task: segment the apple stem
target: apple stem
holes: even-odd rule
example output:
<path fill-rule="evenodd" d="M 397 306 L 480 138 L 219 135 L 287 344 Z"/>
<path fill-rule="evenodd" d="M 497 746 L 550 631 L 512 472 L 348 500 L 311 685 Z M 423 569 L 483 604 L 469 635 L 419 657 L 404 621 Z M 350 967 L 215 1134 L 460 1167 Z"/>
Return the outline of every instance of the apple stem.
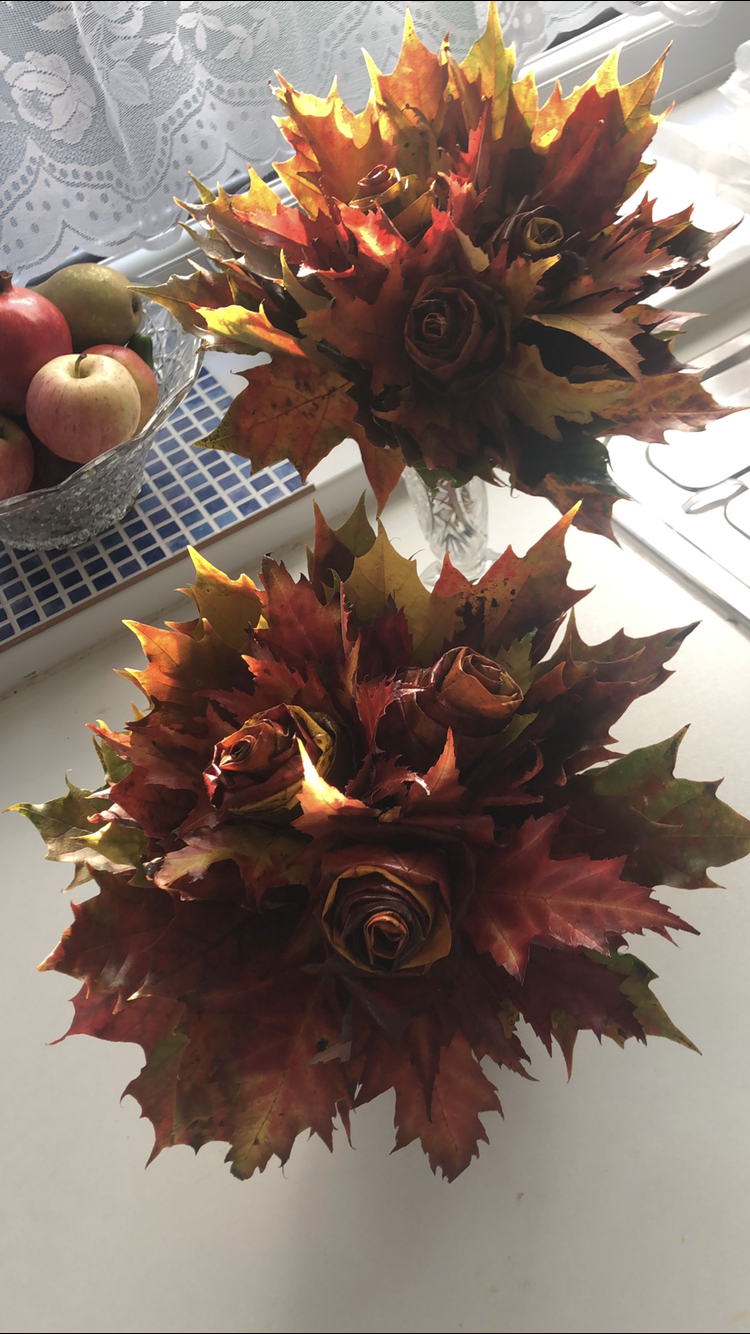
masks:
<path fill-rule="evenodd" d="M 74 374 L 76 377 L 80 377 L 80 368 L 82 361 L 86 358 L 87 354 L 84 352 L 78 356 L 74 366 Z"/>
<path fill-rule="evenodd" d="M 3 269 L 0 273 L 0 294 L 6 294 L 12 290 L 12 272 Z"/>

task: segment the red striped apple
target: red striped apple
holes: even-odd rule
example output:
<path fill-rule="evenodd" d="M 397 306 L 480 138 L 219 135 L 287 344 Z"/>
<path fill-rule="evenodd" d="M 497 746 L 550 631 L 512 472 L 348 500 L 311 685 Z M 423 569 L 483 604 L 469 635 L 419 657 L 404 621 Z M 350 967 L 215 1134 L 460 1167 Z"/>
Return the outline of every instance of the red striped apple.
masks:
<path fill-rule="evenodd" d="M 113 344 L 102 344 L 86 349 L 86 354 L 104 355 L 112 358 L 124 366 L 133 377 L 141 397 L 141 415 L 135 431 L 138 435 L 156 411 L 159 398 L 159 385 L 153 372 L 143 359 L 130 347 Z"/>
<path fill-rule="evenodd" d="M 7 417 L 0 415 L 0 499 L 5 499 L 25 493 L 29 490 L 34 470 L 34 457 L 32 445 L 28 437 L 14 421 Z"/>
<path fill-rule="evenodd" d="M 133 376 L 111 357 L 73 353 L 50 361 L 36 373 L 29 388 L 26 401 L 26 414 L 30 428 L 42 443 L 61 457 L 79 463 L 85 463 L 133 437 L 141 414 L 141 400 Z"/>

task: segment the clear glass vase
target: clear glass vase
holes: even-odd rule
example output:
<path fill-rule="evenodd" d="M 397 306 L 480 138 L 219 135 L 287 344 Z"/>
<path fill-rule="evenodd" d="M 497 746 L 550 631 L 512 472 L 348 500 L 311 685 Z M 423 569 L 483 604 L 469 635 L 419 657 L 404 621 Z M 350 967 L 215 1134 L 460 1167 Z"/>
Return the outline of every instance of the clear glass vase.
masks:
<path fill-rule="evenodd" d="M 484 573 L 492 556 L 488 549 L 488 506 L 486 484 L 481 478 L 475 478 L 460 488 L 444 481 L 438 482 L 434 489 L 429 488 L 415 469 L 407 467 L 403 474 L 406 489 L 414 507 L 423 535 L 436 560 L 420 577 L 428 587 L 434 585 L 440 573 L 445 553 L 449 553 L 452 564 L 470 580 L 475 580 Z"/>

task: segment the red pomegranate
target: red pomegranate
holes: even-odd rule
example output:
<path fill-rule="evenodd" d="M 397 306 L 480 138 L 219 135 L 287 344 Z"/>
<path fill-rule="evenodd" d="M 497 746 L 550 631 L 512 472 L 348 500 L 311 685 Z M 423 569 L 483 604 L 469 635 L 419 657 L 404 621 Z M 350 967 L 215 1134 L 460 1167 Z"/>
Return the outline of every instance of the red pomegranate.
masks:
<path fill-rule="evenodd" d="M 0 274 L 0 413 L 23 414 L 27 389 L 36 372 L 52 358 L 72 352 L 71 335 L 65 318 L 53 303 L 33 290 L 12 286 L 10 271 L 2 270 Z"/>

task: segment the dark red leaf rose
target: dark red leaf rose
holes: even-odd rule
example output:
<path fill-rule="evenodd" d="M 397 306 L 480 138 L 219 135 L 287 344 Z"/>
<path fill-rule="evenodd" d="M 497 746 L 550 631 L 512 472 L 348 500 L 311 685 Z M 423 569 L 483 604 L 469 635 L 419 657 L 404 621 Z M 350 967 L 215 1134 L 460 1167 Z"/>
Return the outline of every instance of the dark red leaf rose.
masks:
<path fill-rule="evenodd" d="M 204 774 L 204 780 L 212 805 L 223 814 L 261 815 L 292 808 L 304 777 L 299 742 L 322 777 L 327 774 L 335 758 L 336 735 L 333 723 L 320 715 L 311 715 L 298 706 L 282 704 L 253 716 L 239 730 L 216 745 L 212 762 Z"/>
<path fill-rule="evenodd" d="M 399 854 L 372 847 L 355 847 L 325 859 L 323 888 L 327 890 L 322 912 L 322 925 L 329 942 L 338 953 L 357 967 L 371 972 L 390 973 L 402 970 L 425 970 L 437 959 L 447 955 L 452 947 L 448 895 L 435 859 L 418 854 Z"/>
<path fill-rule="evenodd" d="M 485 748 L 484 744 L 502 731 L 523 701 L 523 692 L 502 664 L 467 647 L 460 647 L 444 653 L 432 668 L 410 674 L 399 699 L 386 713 L 378 739 L 390 746 L 395 738 L 421 758 L 434 758 L 442 752 L 449 728 L 453 733 L 459 761 L 472 759 Z"/>
<path fill-rule="evenodd" d="M 482 382 L 499 364 L 505 354 L 505 331 L 500 303 L 492 292 L 476 280 L 446 277 L 431 277 L 423 283 L 408 314 L 405 331 L 406 350 L 413 363 L 434 382 L 436 387 L 454 392 L 471 389 Z"/>

